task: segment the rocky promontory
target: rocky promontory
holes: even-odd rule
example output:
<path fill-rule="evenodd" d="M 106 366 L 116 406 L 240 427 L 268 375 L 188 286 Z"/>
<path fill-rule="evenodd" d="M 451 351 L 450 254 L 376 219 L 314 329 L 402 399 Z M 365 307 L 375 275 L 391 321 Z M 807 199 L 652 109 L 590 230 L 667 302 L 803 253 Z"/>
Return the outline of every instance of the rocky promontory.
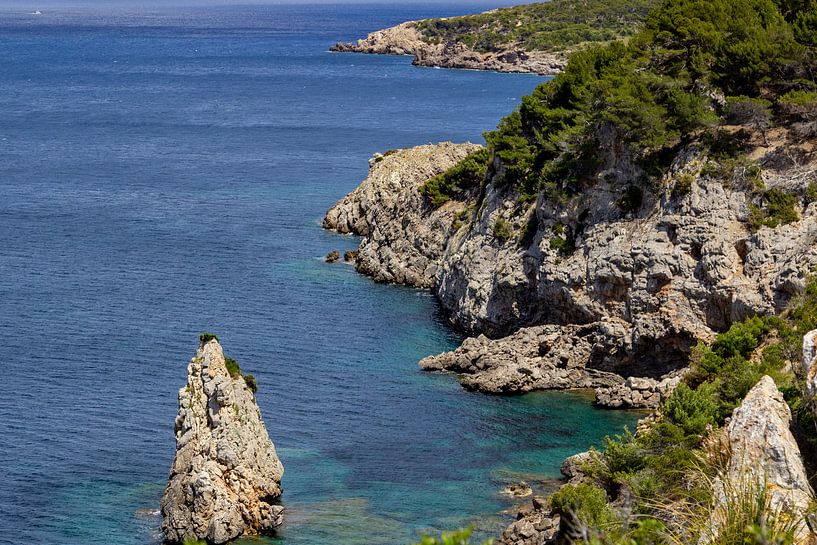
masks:
<path fill-rule="evenodd" d="M 214 544 L 222 543 L 242 535 L 255 535 L 270 531 L 283 522 L 283 508 L 278 502 L 282 492 L 281 483 L 283 468 L 263 422 L 254 395 L 254 378 L 242 376 L 235 361 L 225 358 L 221 345 L 215 338 L 204 336 L 196 354 L 188 366 L 188 382 L 179 392 L 179 411 L 175 421 L 176 451 L 167 487 L 161 500 L 162 530 L 168 542 L 180 543 L 188 539 L 202 539 Z"/>
<path fill-rule="evenodd" d="M 357 270 L 379 281 L 429 288 L 433 286 L 455 215 L 465 207 L 460 203 L 452 202 L 440 208 L 432 208 L 418 191 L 425 181 L 455 165 L 469 154 L 481 148 L 478 144 L 457 144 L 446 142 L 435 145 L 426 145 L 404 150 L 393 150 L 372 157 L 368 177 L 352 192 L 332 207 L 327 213 L 323 221 L 324 228 L 365 237 L 355 258 Z"/>
<path fill-rule="evenodd" d="M 528 50 L 517 47 L 502 48 L 496 51 L 478 51 L 461 42 L 452 40 L 438 43 L 431 43 L 424 39 L 417 27 L 417 21 L 410 21 L 390 28 L 373 32 L 365 38 L 352 43 L 337 43 L 329 49 L 335 52 L 352 52 L 373 54 L 410 55 L 414 56 L 413 65 L 418 66 L 496 71 L 501 72 L 534 73 L 544 75 L 553 75 L 563 70 L 568 55 L 568 51 L 551 52 Z"/>
<path fill-rule="evenodd" d="M 797 222 L 754 230 L 747 225 L 755 208 L 752 189 L 734 173 L 727 183 L 704 151 L 692 146 L 680 152 L 659 185 L 630 209 L 621 208 L 621 188 L 644 172 L 618 145 L 612 132 L 601 139 L 599 173 L 591 189 L 565 207 L 542 194 L 533 204 L 520 204 L 520 196 L 500 184 L 502 164 L 495 164 L 482 187 L 435 208 L 418 190 L 422 183 L 476 147 L 445 144 L 395 152 L 374 163 L 366 181 L 327 213 L 324 227 L 363 236 L 357 269 L 377 280 L 431 288 L 455 326 L 481 338 L 468 340 L 457 352 L 423 360 L 423 368 L 455 370 L 467 387 L 492 392 L 516 392 L 542 388 L 597 387 L 603 405 L 627 407 L 653 407 L 678 383 L 670 378 L 685 365 L 691 348 L 744 317 L 777 313 L 804 288 L 806 274 L 817 266 L 817 203 L 807 202 L 796 208 Z M 762 159 L 756 178 L 769 190 L 803 193 L 815 170 L 815 159 L 803 149 L 788 145 L 784 133 L 778 146 L 761 146 L 753 153 Z M 793 165 L 785 157 L 796 152 L 807 160 Z M 622 380 L 611 382 L 607 373 L 616 373 Z"/>

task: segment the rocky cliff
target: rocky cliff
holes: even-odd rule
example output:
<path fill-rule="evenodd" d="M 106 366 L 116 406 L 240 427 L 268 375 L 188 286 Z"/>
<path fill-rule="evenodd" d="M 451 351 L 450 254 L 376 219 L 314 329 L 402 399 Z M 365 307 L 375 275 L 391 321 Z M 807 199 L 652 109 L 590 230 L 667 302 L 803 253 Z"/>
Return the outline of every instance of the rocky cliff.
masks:
<path fill-rule="evenodd" d="M 477 51 L 458 41 L 447 41 L 439 43 L 430 43 L 423 39 L 415 21 L 410 21 L 393 27 L 371 33 L 365 38 L 353 43 L 337 43 L 329 49 L 336 52 L 352 52 L 374 54 L 409 55 L 414 56 L 413 64 L 417 66 L 487 70 L 503 72 L 529 72 L 545 75 L 554 75 L 563 69 L 568 55 L 566 51 L 550 52 L 525 50 L 517 47 L 512 47 L 486 52 Z"/>
<path fill-rule="evenodd" d="M 394 281 L 432 288 L 454 325 L 474 335 L 482 333 L 494 339 L 515 333 L 519 339 L 467 341 L 455 354 L 424 360 L 423 367 L 459 371 L 468 387 L 495 392 L 525 391 L 536 388 L 591 386 L 617 391 L 603 373 L 655 379 L 656 384 L 685 364 L 691 346 L 749 315 L 779 312 L 790 298 L 804 289 L 806 274 L 817 265 L 817 202 L 797 205 L 798 222 L 753 230 L 748 226 L 756 194 L 738 172 L 725 181 L 714 159 L 692 146 L 678 153 L 672 167 L 656 186 L 645 187 L 638 206 L 625 210 L 621 204 L 622 188 L 641 178 L 639 167 L 617 149 L 614 135 L 609 135 L 596 179 L 583 193 L 566 204 L 541 193 L 535 203 L 529 205 L 498 182 L 502 166 L 495 164 L 493 177 L 478 195 L 434 209 L 417 190 L 424 175 L 436 172 L 430 165 L 419 171 L 401 158 L 417 155 L 432 163 L 440 157 L 453 160 L 451 144 L 406 151 L 379 162 L 362 186 L 328 213 L 324 226 L 362 235 L 360 270 L 380 281 Z M 753 183 L 803 195 L 817 168 L 813 153 L 799 153 L 806 161 L 794 163 L 785 157 L 792 152 L 782 135 L 780 146 L 758 147 L 753 153 L 762 165 Z M 622 395 L 614 395 L 609 405 L 650 406 L 652 402 L 622 402 Z M 460 210 L 462 221 L 453 222 L 453 211 Z M 648 398 L 662 389 L 650 385 Z M 560 356 L 570 347 L 575 347 L 565 360 Z"/>
<path fill-rule="evenodd" d="M 178 543 L 190 538 L 203 539 L 210 543 L 223 543 L 241 535 L 254 535 L 271 530 L 282 523 L 283 507 L 277 503 L 282 491 L 280 483 L 283 470 L 260 414 L 249 382 L 234 368 L 232 375 L 228 370 L 222 349 L 217 339 L 203 340 L 188 367 L 188 384 L 179 391 L 179 411 L 175 421 L 176 451 L 168 484 L 161 501 L 162 529 L 168 542 Z"/>

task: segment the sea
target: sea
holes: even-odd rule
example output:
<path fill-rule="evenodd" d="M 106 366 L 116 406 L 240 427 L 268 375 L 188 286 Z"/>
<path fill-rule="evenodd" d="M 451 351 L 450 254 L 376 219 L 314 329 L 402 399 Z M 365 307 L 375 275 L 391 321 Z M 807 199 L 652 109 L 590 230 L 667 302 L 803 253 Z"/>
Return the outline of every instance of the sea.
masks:
<path fill-rule="evenodd" d="M 364 179 L 373 152 L 446 140 L 476 142 L 544 79 L 538 76 L 412 67 L 410 58 L 328 53 L 329 46 L 408 19 L 454 15 L 490 4 L 381 4 L 162 8 L 94 7 L 35 10 L 0 8 L 0 544 L 7 545 L 161 544 L 159 503 L 173 456 L 177 396 L 202 331 L 217 333 L 227 353 L 259 381 L 258 404 L 284 465 L 285 525 L 272 537 L 238 540 L 245 544 L 316 545 L 405 545 L 427 533 L 473 525 L 476 537 L 496 536 L 511 520 L 519 502 L 500 493 L 506 485 L 524 480 L 539 494 L 556 487 L 561 460 L 636 422 L 638 414 L 597 410 L 586 393 L 547 392 L 505 397 L 466 392 L 452 375 L 423 373 L 416 363 L 424 356 L 455 348 L 461 341 L 428 291 L 373 283 L 345 263 L 326 264 L 323 258 L 329 251 L 355 249 L 358 239 L 321 230 L 324 211 Z"/>

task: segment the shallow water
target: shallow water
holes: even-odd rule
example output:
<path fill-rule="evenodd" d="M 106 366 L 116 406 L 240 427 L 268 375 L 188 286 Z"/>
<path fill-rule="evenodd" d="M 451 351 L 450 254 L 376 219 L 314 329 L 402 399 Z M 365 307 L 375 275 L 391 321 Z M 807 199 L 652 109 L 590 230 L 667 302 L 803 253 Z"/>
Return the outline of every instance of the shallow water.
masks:
<path fill-rule="evenodd" d="M 286 469 L 284 482 L 288 521 L 275 541 L 288 545 L 397 544 L 410 542 L 421 530 L 475 524 L 482 533 L 494 533 L 506 523 L 510 501 L 497 494 L 504 484 L 524 478 L 543 491 L 552 485 L 562 459 L 635 420 L 631 413 L 596 411 L 581 394 L 547 393 L 497 398 L 463 391 L 451 376 L 421 373 L 415 362 L 426 355 L 455 347 L 459 339 L 448 330 L 432 297 L 424 291 L 374 284 L 344 264 L 326 265 L 321 259 L 329 250 L 354 248 L 356 240 L 320 230 L 322 212 L 366 176 L 366 159 L 375 151 L 448 139 L 476 141 L 542 80 L 533 76 L 413 68 L 407 58 L 328 54 L 327 46 L 406 19 L 459 13 L 461 6 L 380 6 L 250 7 L 141 13 L 47 12 L 37 17 L 0 11 L 0 364 L 3 375 L 0 418 L 0 544 L 155 544 L 159 539 L 156 511 L 173 454 L 176 396 L 201 331 L 218 332 L 226 351 L 260 380 L 259 405 Z"/>

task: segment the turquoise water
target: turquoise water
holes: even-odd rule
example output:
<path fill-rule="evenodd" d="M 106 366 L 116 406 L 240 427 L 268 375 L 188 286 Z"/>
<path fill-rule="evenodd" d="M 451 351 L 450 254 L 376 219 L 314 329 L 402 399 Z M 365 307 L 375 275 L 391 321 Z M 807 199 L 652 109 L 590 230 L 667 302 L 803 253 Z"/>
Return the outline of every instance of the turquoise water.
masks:
<path fill-rule="evenodd" d="M 259 379 L 258 402 L 287 471 L 284 480 L 287 523 L 272 541 L 289 545 L 396 544 L 411 542 L 421 531 L 475 524 L 482 534 L 495 533 L 507 523 L 512 502 L 498 493 L 505 484 L 524 478 L 542 492 L 553 486 L 561 460 L 636 419 L 631 413 L 596 411 L 585 396 L 563 392 L 497 398 L 463 391 L 451 376 L 423 374 L 416 365 L 421 357 L 455 347 L 460 339 L 447 329 L 433 298 L 424 291 L 374 284 L 344 264 L 326 265 L 321 258 L 330 250 L 353 248 L 357 240 L 321 231 L 321 214 L 365 176 L 367 158 L 375 151 L 448 139 L 476 141 L 542 80 L 533 76 L 413 68 L 407 58 L 328 54 L 327 46 L 406 19 L 459 13 L 463 6 L 392 5 L 211 8 L 141 13 L 49 12 L 37 17 L 0 10 L 0 363 L 3 391 L 0 404 L 0 544 L 144 544 L 160 542 L 157 506 L 173 455 L 176 396 L 201 331 L 218 332 L 226 351 Z"/>

